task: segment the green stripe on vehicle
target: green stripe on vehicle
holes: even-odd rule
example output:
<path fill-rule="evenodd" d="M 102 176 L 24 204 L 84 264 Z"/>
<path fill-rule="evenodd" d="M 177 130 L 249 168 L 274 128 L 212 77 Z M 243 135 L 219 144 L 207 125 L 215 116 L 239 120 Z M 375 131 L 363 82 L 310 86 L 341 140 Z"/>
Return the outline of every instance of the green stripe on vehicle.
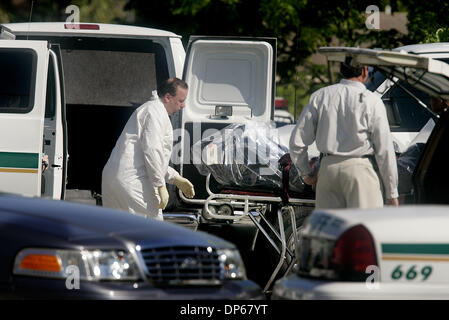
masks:
<path fill-rule="evenodd" d="M 382 253 L 387 254 L 449 254 L 449 244 L 382 244 Z"/>
<path fill-rule="evenodd" d="M 4 152 L 0 152 L 0 167 L 9 168 L 34 168 L 34 169 L 38 168 L 39 155 L 36 153 L 26 153 Z"/>

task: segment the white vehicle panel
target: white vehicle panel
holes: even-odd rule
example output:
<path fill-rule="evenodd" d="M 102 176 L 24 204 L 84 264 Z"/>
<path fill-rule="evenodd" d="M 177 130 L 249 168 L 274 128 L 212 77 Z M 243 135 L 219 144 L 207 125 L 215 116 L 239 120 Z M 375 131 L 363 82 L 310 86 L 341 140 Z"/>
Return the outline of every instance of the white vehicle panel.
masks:
<path fill-rule="evenodd" d="M 54 85 L 54 104 L 55 102 L 54 114 L 50 117 L 44 119 L 44 140 L 45 138 L 44 151 L 48 156 L 50 165 L 45 172 L 43 172 L 44 181 L 43 185 L 42 196 L 57 199 L 61 199 L 63 187 L 64 168 L 66 165 L 64 162 L 64 143 L 62 106 L 61 99 L 61 88 L 59 83 L 50 83 L 46 85 Z M 59 68 L 56 54 L 52 51 L 50 51 L 50 58 L 53 63 L 53 68 L 49 70 L 48 78 L 54 77 L 55 81 L 59 80 Z M 54 74 L 50 74 L 52 70 Z"/>
<path fill-rule="evenodd" d="M 397 300 L 449 299 L 449 285 L 446 283 L 441 284 L 433 283 L 428 283 L 424 286 L 420 283 L 379 283 L 376 286 L 375 283 L 326 281 L 305 278 L 292 275 L 280 280 L 274 285 L 272 299 L 284 298 L 282 299 L 303 300 L 388 300 L 392 299 Z"/>
<path fill-rule="evenodd" d="M 174 76 L 181 79 L 184 65 L 185 57 L 185 52 L 181 41 L 177 38 L 170 38 L 170 46 L 167 48 L 165 48 L 167 53 L 167 57 L 168 57 L 170 53 L 173 58 L 173 62 L 174 66 L 173 71 Z M 171 59 L 166 58 L 169 62 Z"/>
<path fill-rule="evenodd" d="M 98 29 L 79 29 L 70 27 L 66 27 L 67 23 L 57 22 L 34 22 L 30 23 L 8 23 L 4 25 L 11 30 L 14 34 L 19 35 L 30 33 L 44 35 L 68 35 L 72 34 L 76 36 L 97 36 L 125 37 L 172 37 L 181 38 L 181 36 L 175 34 L 167 31 L 156 29 L 141 27 L 121 25 L 94 23 L 87 23 L 79 22 L 81 24 L 98 26 Z M 76 26 L 76 24 L 69 24 L 71 26 Z"/>
<path fill-rule="evenodd" d="M 5 168 L 0 168 L 0 191 L 3 192 L 18 194 L 28 196 L 37 196 L 37 187 L 40 183 L 41 180 L 37 171 L 37 169 Z"/>
<path fill-rule="evenodd" d="M 376 239 L 383 242 L 388 241 L 397 241 L 402 240 L 402 242 L 413 241 L 413 243 L 419 243 L 423 241 L 435 241 L 440 242 L 449 241 L 449 233 L 447 233 L 447 228 L 449 224 L 449 208 L 445 206 L 431 206 L 410 205 L 395 207 L 388 206 L 381 209 L 351 209 L 319 210 L 315 211 L 329 216 L 335 219 L 340 219 L 347 223 L 347 227 L 358 224 L 362 224 L 367 227 Z"/>
<path fill-rule="evenodd" d="M 187 121 L 191 120 L 198 121 L 210 121 L 217 105 L 233 106 L 233 114 L 229 118 L 229 122 L 241 122 L 244 117 L 253 117 L 253 120 L 262 121 L 269 121 L 271 114 L 272 86 L 272 67 L 271 62 L 273 58 L 273 50 L 270 44 L 265 42 L 209 40 L 198 40 L 193 43 L 189 57 L 184 77 L 190 88 L 183 115 Z"/>
<path fill-rule="evenodd" d="M 0 135 L 8 138 L 0 140 L 0 190 L 5 192 L 16 193 L 28 196 L 40 196 L 41 188 L 41 163 L 43 147 L 43 127 L 49 52 L 46 41 L 40 41 L 0 40 L 0 50 L 6 54 L 10 49 L 20 54 L 30 55 L 21 63 L 30 63 L 31 67 L 35 72 L 30 76 L 29 95 L 32 99 L 32 104 L 23 110 L 32 109 L 26 113 L 8 111 L 11 102 L 5 102 L 0 118 Z M 20 105 L 22 105 L 22 96 L 14 92 L 3 92 L 3 96 L 11 95 L 11 98 L 20 98 Z"/>
<path fill-rule="evenodd" d="M 380 282 L 399 282 L 436 283 L 449 282 L 449 236 L 447 232 L 449 225 L 449 208 L 444 206 L 402 206 L 398 207 L 387 207 L 383 209 L 356 210 L 352 209 L 342 210 L 318 210 L 310 217 L 312 225 L 304 230 L 311 235 L 327 239 L 337 240 L 340 235 L 351 227 L 361 224 L 366 227 L 374 239 L 379 267 L 381 272 L 380 277 Z"/>
<path fill-rule="evenodd" d="M 432 54 L 438 54 L 445 55 L 445 57 L 448 57 L 449 49 L 449 43 L 445 42 L 441 42 L 437 43 L 417 44 L 416 44 L 399 47 L 393 50 L 396 51 L 402 51 L 411 52 L 422 55 Z"/>

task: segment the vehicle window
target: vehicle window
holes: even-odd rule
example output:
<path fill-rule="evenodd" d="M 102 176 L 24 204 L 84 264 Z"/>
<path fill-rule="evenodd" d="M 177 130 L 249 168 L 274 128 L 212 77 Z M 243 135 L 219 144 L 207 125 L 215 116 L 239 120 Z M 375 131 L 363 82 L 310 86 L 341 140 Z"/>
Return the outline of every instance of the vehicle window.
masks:
<path fill-rule="evenodd" d="M 56 106 L 55 78 L 55 74 L 53 61 L 51 58 L 50 60 L 48 73 L 47 80 L 46 104 L 45 107 L 45 118 L 52 118 L 55 116 Z"/>
<path fill-rule="evenodd" d="M 371 69 L 370 70 L 369 75 L 366 83 L 365 84 L 368 90 L 374 92 L 386 79 L 385 75 L 381 72 L 379 71 L 375 71 Z"/>
<path fill-rule="evenodd" d="M 153 90 L 169 76 L 167 59 L 164 48 L 159 44 L 150 40 L 115 38 L 78 37 L 29 36 L 29 40 L 44 40 L 60 45 L 63 64 L 63 71 L 66 103 L 70 105 L 87 106 L 91 105 L 104 106 L 137 107 L 150 99 Z M 17 39 L 25 39 L 25 36 L 18 36 Z"/>
<path fill-rule="evenodd" d="M 395 85 L 386 93 L 381 97 L 387 109 L 387 114 L 390 126 L 391 132 L 417 132 L 426 124 L 429 119 L 434 117 L 430 111 L 430 96 L 423 92 L 400 80 L 399 85 Z M 402 88 L 400 87 L 402 86 L 425 104 L 427 108 L 426 108 L 421 105 Z"/>
<path fill-rule="evenodd" d="M 150 99 L 152 95 L 152 91 L 157 89 L 158 77 L 168 76 L 168 70 L 164 51 L 161 46 L 150 41 L 140 41 L 141 44 L 128 40 L 115 41 L 111 39 L 84 39 L 76 43 L 62 43 L 61 48 L 64 70 L 66 100 L 67 104 L 82 105 L 96 105 L 130 107 L 137 107 Z"/>
<path fill-rule="evenodd" d="M 155 63 L 153 54 L 89 50 L 66 50 L 62 49 L 62 54 L 64 69 L 66 96 L 66 100 L 67 104 L 88 105 L 131 106 L 137 106 L 150 99 L 152 92 L 156 87 L 156 83 L 154 65 Z"/>
<path fill-rule="evenodd" d="M 34 101 L 34 95 L 36 67 L 37 57 L 32 49 L 13 49 L 5 48 L 0 50 L 0 69 L 2 73 L 0 80 L 0 113 L 27 113 L 33 109 Z"/>

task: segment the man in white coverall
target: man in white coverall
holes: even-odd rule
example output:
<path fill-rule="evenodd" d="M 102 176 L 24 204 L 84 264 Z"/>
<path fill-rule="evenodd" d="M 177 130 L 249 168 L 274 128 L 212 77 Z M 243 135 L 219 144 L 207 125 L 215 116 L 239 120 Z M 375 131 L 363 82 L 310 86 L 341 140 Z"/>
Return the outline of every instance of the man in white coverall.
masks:
<path fill-rule="evenodd" d="M 367 89 L 364 84 L 368 76 L 368 71 L 366 66 L 351 65 L 352 59 L 348 57 L 345 62 L 341 64 L 340 72 L 344 78 L 339 83 L 320 89 L 312 94 L 309 102 L 302 112 L 292 133 L 290 140 L 290 153 L 292 160 L 302 175 L 304 182 L 310 185 L 317 183 L 316 190 L 316 208 L 371 208 L 382 207 L 384 203 L 381 184 L 379 178 L 374 169 L 372 162 L 376 161 L 383 184 L 387 204 L 398 205 L 398 177 L 396 159 L 385 107 L 381 99 Z M 315 141 L 318 151 L 323 155 L 317 177 L 312 174 L 308 162 L 308 146 Z"/>
<path fill-rule="evenodd" d="M 169 197 L 166 187 L 166 183 L 174 184 L 189 198 L 194 197 L 194 187 L 188 180 L 180 176 L 177 171 L 169 166 L 172 151 L 173 137 L 173 131 L 169 116 L 184 108 L 188 87 L 184 81 L 176 78 L 172 78 L 165 81 L 158 89 L 158 96 L 153 95 L 152 99 L 141 106 L 132 114 L 118 140 L 102 172 L 102 194 L 103 206 L 128 211 L 135 214 L 153 218 L 163 220 L 162 210 L 166 207 Z"/>

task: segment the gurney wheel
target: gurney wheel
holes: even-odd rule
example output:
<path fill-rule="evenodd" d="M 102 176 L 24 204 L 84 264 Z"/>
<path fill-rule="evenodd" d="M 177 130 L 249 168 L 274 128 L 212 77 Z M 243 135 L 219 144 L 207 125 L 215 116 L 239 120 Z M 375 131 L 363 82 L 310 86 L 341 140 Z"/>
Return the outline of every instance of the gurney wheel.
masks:
<path fill-rule="evenodd" d="M 226 216 L 230 216 L 234 214 L 232 207 L 229 205 L 225 204 L 218 207 L 218 214 Z"/>

